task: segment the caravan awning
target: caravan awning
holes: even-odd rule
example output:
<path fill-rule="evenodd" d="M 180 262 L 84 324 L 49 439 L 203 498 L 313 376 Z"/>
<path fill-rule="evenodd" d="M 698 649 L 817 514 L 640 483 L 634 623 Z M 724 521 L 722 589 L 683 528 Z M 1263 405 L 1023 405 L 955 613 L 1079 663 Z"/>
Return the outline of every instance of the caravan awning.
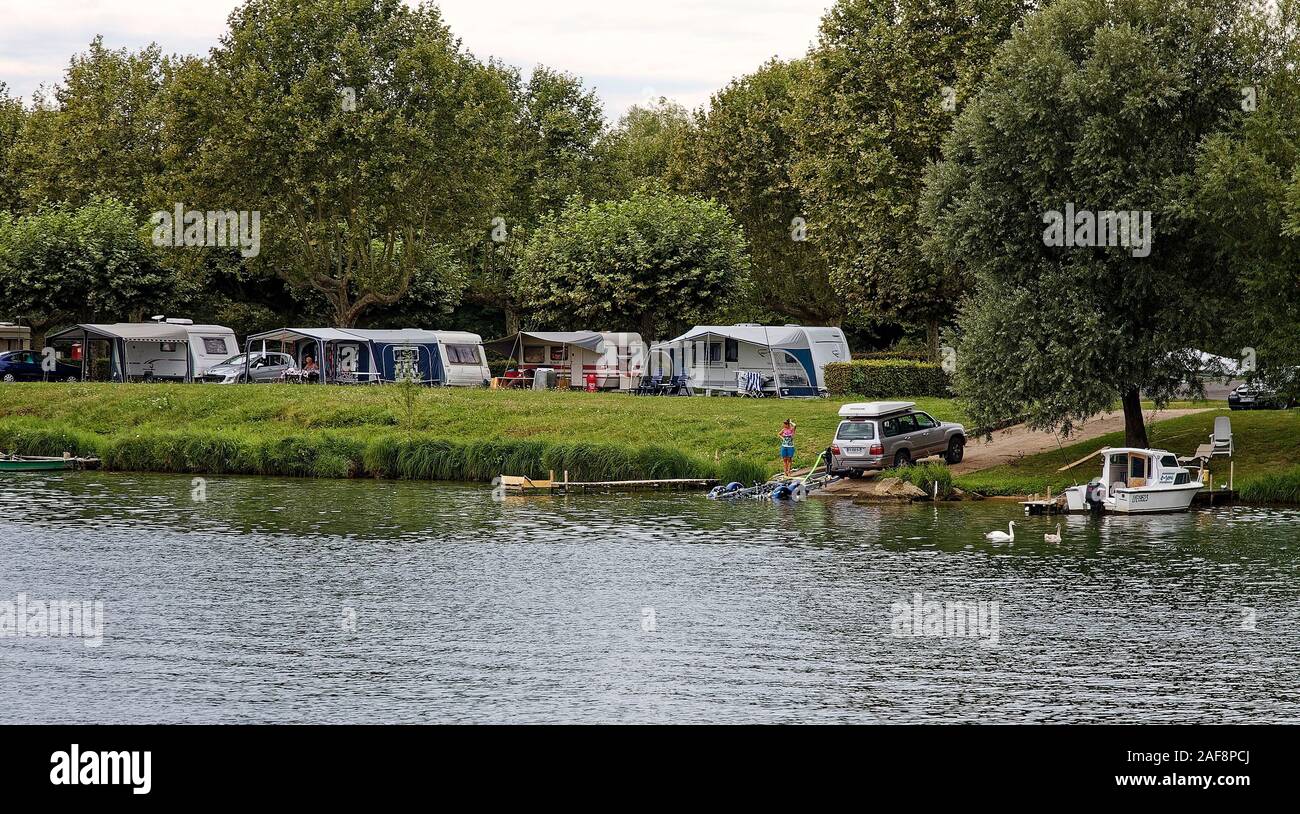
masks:
<path fill-rule="evenodd" d="M 484 347 L 495 351 L 503 355 L 509 355 L 520 341 L 532 340 L 537 343 L 556 345 L 573 345 L 590 350 L 598 350 L 603 337 L 602 333 L 591 331 L 557 332 L 525 332 L 521 331 L 510 336 L 482 343 Z"/>
<path fill-rule="evenodd" d="M 248 341 L 259 340 L 289 342 L 305 339 L 320 341 L 365 341 L 365 339 L 357 334 L 347 330 L 332 328 L 281 328 L 254 334 L 247 336 Z"/>
<path fill-rule="evenodd" d="M 47 335 L 47 341 L 68 338 L 79 338 L 82 334 L 89 338 L 102 339 L 118 339 L 132 341 L 167 342 L 188 343 L 190 326 L 167 323 L 116 323 L 112 324 L 78 324 L 58 332 Z"/>
<path fill-rule="evenodd" d="M 807 347 L 807 338 L 802 329 L 782 326 L 697 326 L 664 344 L 693 342 L 713 337 L 733 340 L 766 347 Z"/>

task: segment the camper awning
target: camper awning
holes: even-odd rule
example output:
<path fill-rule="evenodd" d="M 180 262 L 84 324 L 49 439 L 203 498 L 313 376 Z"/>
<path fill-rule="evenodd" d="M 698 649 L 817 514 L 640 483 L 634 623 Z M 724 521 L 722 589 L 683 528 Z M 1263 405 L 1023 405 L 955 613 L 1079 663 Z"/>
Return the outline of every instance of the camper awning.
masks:
<path fill-rule="evenodd" d="M 58 332 L 47 335 L 47 341 L 77 338 L 83 335 L 89 338 L 102 339 L 118 339 L 130 341 L 136 341 L 188 343 L 190 326 L 166 323 L 115 323 L 113 324 L 78 324 Z"/>
<path fill-rule="evenodd" d="M 598 350 L 604 335 L 598 332 L 588 331 L 560 332 L 521 332 L 512 335 L 483 343 L 484 347 L 508 356 L 521 341 L 531 340 L 536 343 L 555 345 L 573 345 L 590 350 Z"/>
<path fill-rule="evenodd" d="M 248 341 L 259 340 L 289 342 L 305 339 L 320 341 L 365 341 L 364 338 L 350 331 L 333 328 L 281 328 L 254 334 L 247 337 Z"/>
<path fill-rule="evenodd" d="M 802 329 L 782 326 L 745 326 L 696 326 L 689 331 L 669 341 L 669 343 L 683 343 L 703 340 L 713 337 L 729 339 L 756 345 L 771 347 L 807 347 L 807 338 Z"/>

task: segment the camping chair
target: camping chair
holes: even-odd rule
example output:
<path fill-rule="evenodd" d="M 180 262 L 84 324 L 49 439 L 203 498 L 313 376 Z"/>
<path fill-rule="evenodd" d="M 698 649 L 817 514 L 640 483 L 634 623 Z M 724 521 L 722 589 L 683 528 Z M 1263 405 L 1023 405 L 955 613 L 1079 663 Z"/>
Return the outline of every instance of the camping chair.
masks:
<path fill-rule="evenodd" d="M 632 391 L 634 395 L 652 395 L 657 393 L 662 385 L 663 375 L 653 375 L 648 377 L 642 377 L 636 388 Z"/>
<path fill-rule="evenodd" d="M 681 395 L 690 396 L 692 393 L 689 383 L 689 377 L 685 374 L 672 376 L 669 382 L 664 389 L 665 394 L 670 395 Z"/>

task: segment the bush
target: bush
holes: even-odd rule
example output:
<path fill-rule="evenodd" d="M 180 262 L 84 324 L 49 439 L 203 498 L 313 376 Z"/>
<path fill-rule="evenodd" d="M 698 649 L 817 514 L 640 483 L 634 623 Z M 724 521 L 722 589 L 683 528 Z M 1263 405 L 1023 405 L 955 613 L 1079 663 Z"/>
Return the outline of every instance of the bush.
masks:
<path fill-rule="evenodd" d="M 825 380 L 830 395 L 860 395 L 868 398 L 929 397 L 945 398 L 950 396 L 950 377 L 939 364 L 900 360 L 855 360 L 850 362 L 829 363 L 825 368 Z"/>
<path fill-rule="evenodd" d="M 1244 503 L 1282 503 L 1293 504 L 1300 503 L 1300 467 L 1296 467 L 1284 472 L 1260 477 L 1252 480 L 1241 487 L 1239 496 Z"/>
<path fill-rule="evenodd" d="M 855 352 L 851 355 L 853 360 L 895 360 L 925 362 L 930 360 L 927 352 L 920 350 L 895 350 Z"/>
<path fill-rule="evenodd" d="M 947 465 L 933 461 L 925 461 L 894 469 L 885 471 L 881 477 L 897 477 L 918 487 L 928 495 L 933 495 L 935 484 L 938 484 L 938 493 L 940 498 L 945 498 L 952 492 L 953 486 L 952 474 Z"/>

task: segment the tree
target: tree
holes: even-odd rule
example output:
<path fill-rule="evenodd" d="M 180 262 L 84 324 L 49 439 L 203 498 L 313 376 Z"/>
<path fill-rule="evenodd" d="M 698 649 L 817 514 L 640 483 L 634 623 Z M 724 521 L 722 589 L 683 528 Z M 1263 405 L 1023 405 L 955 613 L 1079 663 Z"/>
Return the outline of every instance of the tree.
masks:
<path fill-rule="evenodd" d="M 543 215 L 559 209 L 573 196 L 591 196 L 600 186 L 595 145 L 604 129 L 603 109 L 595 92 L 587 89 L 579 78 L 538 65 L 524 84 L 515 70 L 495 66 L 511 89 L 516 118 L 509 136 L 509 193 L 503 201 L 491 234 L 474 248 L 476 273 L 467 277 L 469 296 L 475 303 L 503 310 L 507 334 L 517 329 L 517 313 L 510 295 L 510 281 L 517 267 L 519 251 Z"/>
<path fill-rule="evenodd" d="M 21 183 L 18 176 L 19 164 L 16 158 L 15 152 L 27 118 L 26 112 L 21 100 L 8 96 L 8 89 L 4 82 L 0 81 L 0 210 L 12 212 L 18 210 L 21 204 Z"/>
<path fill-rule="evenodd" d="M 838 0 L 822 20 L 819 42 L 809 56 L 810 71 L 796 116 L 801 123 L 794 174 L 807 206 L 809 235 L 830 263 L 831 279 L 848 313 L 872 314 L 925 323 L 931 353 L 937 355 L 940 324 L 952 317 L 966 281 L 956 265 L 933 263 L 917 250 L 925 236 L 917 217 L 926 166 L 939 158 L 942 139 L 950 129 L 955 111 L 964 108 L 977 88 L 990 58 L 1029 4 L 1023 0 Z"/>
<path fill-rule="evenodd" d="M 62 84 L 55 88 L 51 97 L 38 92 L 35 107 L 14 152 L 21 165 L 22 196 L 32 210 L 44 203 L 64 202 L 79 206 L 98 196 L 109 196 L 142 211 L 148 188 L 162 169 L 158 136 L 161 113 L 156 101 L 162 87 L 165 62 L 155 44 L 136 52 L 104 48 L 102 37 L 96 37 L 84 54 L 73 56 Z"/>
<path fill-rule="evenodd" d="M 697 112 L 694 127 L 686 134 L 684 148 L 676 151 L 670 161 L 674 176 L 682 178 L 687 189 L 703 197 L 713 197 L 726 206 L 743 228 L 751 248 L 755 300 L 779 320 L 818 324 L 838 324 L 841 317 L 840 302 L 830 284 L 825 262 L 816 245 L 805 239 L 803 202 L 790 174 L 794 155 L 794 104 L 798 88 L 806 80 L 807 68 L 803 62 L 786 63 L 773 59 L 753 73 L 735 81 L 713 96 L 707 111 Z"/>
<path fill-rule="evenodd" d="M 1296 314 L 1300 312 L 1300 165 L 1300 84 L 1295 80 L 1294 66 L 1300 59 L 1300 44 L 1296 32 L 1298 5 L 1294 0 L 1282 0 L 1276 10 L 1263 9 L 1240 26 L 1253 54 L 1253 74 L 1243 78 L 1240 101 L 1242 111 L 1229 128 L 1208 137 L 1198 149 L 1196 171 L 1193 176 L 1192 215 L 1213 243 L 1215 266 L 1222 270 L 1223 295 L 1238 305 L 1223 312 L 1228 321 L 1221 352 L 1257 364 L 1256 372 L 1293 398 L 1300 398 L 1300 378 L 1292 373 L 1300 364 L 1300 335 L 1296 330 Z"/>
<path fill-rule="evenodd" d="M 595 203 L 573 202 L 558 215 L 545 218 L 525 248 L 515 284 L 515 296 L 536 327 L 570 328 L 579 326 L 620 331 L 637 331 L 648 342 L 661 330 L 701 321 L 726 312 L 729 305 L 747 297 L 749 259 L 742 231 L 723 206 L 699 198 L 638 190 L 627 199 Z"/>
<path fill-rule="evenodd" d="M 1223 310 L 1222 292 L 1231 288 L 1188 209 L 1199 144 L 1240 112 L 1241 80 L 1248 66 L 1234 32 L 1242 17 L 1242 5 L 1218 0 L 1060 0 L 1026 19 L 999 52 L 979 95 L 967 103 L 944 147 L 944 161 L 930 174 L 922 212 L 934 235 L 926 250 L 939 262 L 965 266 L 979 289 L 961 314 L 956 381 L 978 425 L 1024 416 L 1033 427 L 1065 430 L 1122 400 L 1129 446 L 1148 447 L 1141 405 L 1142 391 L 1162 405 L 1185 386 L 1189 363 L 1187 349 L 1208 336 Z M 1104 213 L 1131 211 L 1130 230 Z M 1054 245 L 1071 228 L 1074 245 Z"/>
<path fill-rule="evenodd" d="M 19 320 L 33 327 L 33 344 L 42 345 L 46 331 L 60 322 L 139 320 L 167 301 L 171 279 L 158 264 L 154 248 L 145 240 L 132 207 L 110 198 L 95 198 L 80 208 L 56 205 L 12 220 L 0 217 L 0 317 Z"/>
<path fill-rule="evenodd" d="M 620 119 L 617 125 L 604 135 L 598 148 L 605 180 L 605 194 L 609 197 L 623 197 L 648 184 L 671 190 L 683 190 L 684 182 L 678 171 L 682 162 L 673 160 L 674 154 L 684 147 L 684 142 L 693 125 L 690 113 L 679 104 L 661 97 L 650 104 L 632 106 Z"/>
<path fill-rule="evenodd" d="M 198 156 L 185 172 L 195 180 L 187 188 L 206 193 L 195 209 L 260 211 L 265 233 L 259 260 L 297 286 L 312 289 L 328 301 L 334 324 L 351 327 L 371 307 L 397 303 L 443 244 L 464 248 L 482 241 L 505 193 L 505 139 L 513 113 L 509 90 L 498 71 L 486 69 L 461 48 L 431 4 L 410 9 L 398 0 L 249 0 L 231 15 L 231 27 L 205 68 L 188 76 L 194 87 L 174 98 L 190 106 L 177 111 L 172 133 L 190 140 L 170 146 L 172 156 Z"/>

